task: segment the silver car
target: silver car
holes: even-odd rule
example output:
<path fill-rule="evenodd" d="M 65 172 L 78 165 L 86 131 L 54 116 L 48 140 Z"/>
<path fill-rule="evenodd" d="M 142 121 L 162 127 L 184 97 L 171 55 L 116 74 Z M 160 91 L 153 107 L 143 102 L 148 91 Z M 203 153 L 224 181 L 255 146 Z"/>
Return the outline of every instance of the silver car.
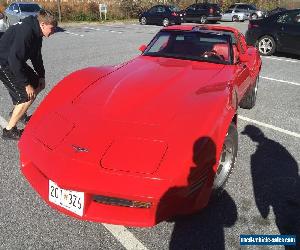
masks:
<path fill-rule="evenodd" d="M 238 10 L 230 9 L 223 13 L 222 16 L 221 21 L 231 21 L 236 22 L 240 21 L 242 22 L 248 19 L 249 19 L 249 14 L 243 13 L 245 12 L 241 12 Z"/>
<path fill-rule="evenodd" d="M 40 5 L 36 3 L 26 2 L 14 2 L 16 3 L 11 3 L 6 9 L 4 13 L 5 15 L 5 21 L 8 27 L 19 22 L 26 17 L 32 15 L 37 15 L 37 14 L 41 8 L 41 6 Z"/>
<path fill-rule="evenodd" d="M 248 16 L 249 14 L 249 19 L 254 19 L 263 18 L 265 17 L 265 13 L 261 10 L 257 9 L 255 5 L 254 4 L 242 3 L 235 3 L 228 8 L 233 10 L 242 12 L 247 14 Z"/>
<path fill-rule="evenodd" d="M 7 27 L 7 25 L 5 21 L 4 20 L 5 18 L 3 13 L 0 13 L 0 38 L 2 35 L 2 33 L 6 31 Z"/>

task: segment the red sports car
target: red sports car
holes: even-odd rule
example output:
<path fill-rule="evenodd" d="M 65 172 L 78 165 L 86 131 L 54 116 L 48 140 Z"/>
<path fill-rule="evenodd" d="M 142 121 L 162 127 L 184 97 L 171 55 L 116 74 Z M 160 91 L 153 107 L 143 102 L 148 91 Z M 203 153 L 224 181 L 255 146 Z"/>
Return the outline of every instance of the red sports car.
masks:
<path fill-rule="evenodd" d="M 238 106 L 249 109 L 255 105 L 257 86 L 261 64 L 260 56 L 255 48 L 247 46 L 243 35 L 236 29 L 218 26 L 196 25 L 192 26 L 172 26 L 161 30 L 147 46 L 141 46 L 141 55 L 123 64 L 112 67 L 92 67 L 77 71 L 64 78 L 47 96 L 33 115 L 24 132 L 19 144 L 22 171 L 32 186 L 49 205 L 66 214 L 85 220 L 135 226 L 152 226 L 161 221 L 182 214 L 192 213 L 206 206 L 211 195 L 223 187 L 234 165 L 237 153 L 238 138 L 237 127 L 237 112 Z"/>

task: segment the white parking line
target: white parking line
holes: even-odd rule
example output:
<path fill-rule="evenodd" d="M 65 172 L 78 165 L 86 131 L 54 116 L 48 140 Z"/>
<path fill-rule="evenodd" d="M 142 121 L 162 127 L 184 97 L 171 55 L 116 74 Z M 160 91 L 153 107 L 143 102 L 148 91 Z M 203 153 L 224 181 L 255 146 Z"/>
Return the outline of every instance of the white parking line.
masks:
<path fill-rule="evenodd" d="M 279 82 L 286 83 L 293 85 L 300 86 L 300 83 L 294 82 L 283 80 L 272 78 L 261 76 L 260 77 L 260 78 L 268 80 L 275 81 Z"/>
<path fill-rule="evenodd" d="M 296 60 L 286 59 L 274 57 L 263 57 L 266 59 L 275 60 L 289 62 L 296 63 L 300 63 L 300 61 Z"/>
<path fill-rule="evenodd" d="M 73 35 L 83 37 L 84 35 L 70 32 L 66 31 L 64 32 L 71 35 Z"/>
<path fill-rule="evenodd" d="M 87 27 L 83 27 L 85 29 L 87 29 L 99 31 L 101 30 L 98 28 Z"/>
<path fill-rule="evenodd" d="M 122 31 L 117 31 L 106 29 L 105 30 L 98 28 L 87 27 L 83 27 L 83 28 L 93 30 L 100 31 L 104 31 L 114 33 L 122 34 L 124 32 Z"/>
<path fill-rule="evenodd" d="M 297 138 L 300 138 L 300 134 L 298 133 L 289 131 L 278 127 L 261 122 L 255 120 L 239 115 L 239 119 L 252 123 L 256 124 L 263 127 L 269 128 L 274 130 L 288 135 L 293 136 Z"/>
<path fill-rule="evenodd" d="M 103 223 L 102 225 L 113 234 L 116 239 L 128 250 L 147 250 L 147 249 L 132 233 L 123 226 L 120 226 L 108 224 Z"/>

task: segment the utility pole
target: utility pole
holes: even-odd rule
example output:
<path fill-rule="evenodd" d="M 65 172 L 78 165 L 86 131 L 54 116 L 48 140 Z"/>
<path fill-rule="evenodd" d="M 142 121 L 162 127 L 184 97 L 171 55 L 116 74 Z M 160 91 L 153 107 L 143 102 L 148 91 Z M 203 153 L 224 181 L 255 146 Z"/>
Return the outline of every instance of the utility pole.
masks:
<path fill-rule="evenodd" d="M 58 13 L 59 17 L 59 21 L 61 24 L 61 5 L 60 0 L 57 0 Z"/>

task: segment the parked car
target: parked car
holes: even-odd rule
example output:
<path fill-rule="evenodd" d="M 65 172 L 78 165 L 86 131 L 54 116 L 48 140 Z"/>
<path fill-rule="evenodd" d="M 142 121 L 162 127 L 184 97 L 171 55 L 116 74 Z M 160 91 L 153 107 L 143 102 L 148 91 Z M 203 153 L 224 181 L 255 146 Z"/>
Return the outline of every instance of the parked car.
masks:
<path fill-rule="evenodd" d="M 229 7 L 229 9 L 233 9 L 235 11 L 239 11 L 245 13 L 248 17 L 248 18 L 253 20 L 256 19 L 265 17 L 265 12 L 261 10 L 258 10 L 254 4 L 239 3 L 235 3 Z"/>
<path fill-rule="evenodd" d="M 5 13 L 5 21 L 8 27 L 9 26 L 19 22 L 26 17 L 32 15 L 38 15 L 36 14 L 40 11 L 41 7 L 40 5 L 36 3 L 26 2 L 16 2 L 12 3 L 6 8 Z"/>
<path fill-rule="evenodd" d="M 252 20 L 249 22 L 248 29 L 246 33 L 246 37 L 248 45 L 253 45 L 257 46 L 260 54 L 263 55 L 268 56 L 273 54 L 277 51 L 290 53 L 300 55 L 300 9 L 296 9 L 292 10 L 287 10 L 270 16 L 260 20 Z"/>
<path fill-rule="evenodd" d="M 166 27 L 172 24 L 177 24 L 177 25 L 181 24 L 181 23 L 183 19 L 183 15 L 180 11 L 180 10 L 177 6 L 169 5 L 156 5 L 141 14 L 140 13 L 139 20 L 140 24 L 144 25 L 147 24 L 155 24 L 162 25 Z"/>
<path fill-rule="evenodd" d="M 261 67 L 261 60 L 256 48 L 247 46 L 243 36 L 237 29 L 221 26 L 186 25 L 163 28 L 148 45 L 141 45 L 142 55 L 118 66 L 92 67 L 76 71 L 65 78 L 53 88 L 32 116 L 24 131 L 19 144 L 22 171 L 32 186 L 50 206 L 66 214 L 84 220 L 134 226 L 151 226 L 175 215 L 195 212 L 206 206 L 212 193 L 217 194 L 224 186 L 235 163 L 238 148 L 237 115 L 238 106 L 249 109 L 255 105 L 258 79 Z"/>
<path fill-rule="evenodd" d="M 278 7 L 274 9 L 267 12 L 266 11 L 266 16 L 269 16 L 280 12 L 288 10 L 286 8 Z"/>
<path fill-rule="evenodd" d="M 230 9 L 226 11 L 222 14 L 222 16 L 221 20 L 224 21 L 243 22 L 249 18 L 249 17 L 246 13 L 242 12 L 241 12 L 238 10 Z"/>
<path fill-rule="evenodd" d="M 185 13 L 184 17 L 184 21 L 187 22 L 197 22 L 203 24 L 209 22 L 216 23 L 216 22 L 221 20 L 221 12 L 220 8 L 218 4 L 204 3 L 201 3 L 197 4 L 193 4 L 188 7 L 184 12 Z"/>

